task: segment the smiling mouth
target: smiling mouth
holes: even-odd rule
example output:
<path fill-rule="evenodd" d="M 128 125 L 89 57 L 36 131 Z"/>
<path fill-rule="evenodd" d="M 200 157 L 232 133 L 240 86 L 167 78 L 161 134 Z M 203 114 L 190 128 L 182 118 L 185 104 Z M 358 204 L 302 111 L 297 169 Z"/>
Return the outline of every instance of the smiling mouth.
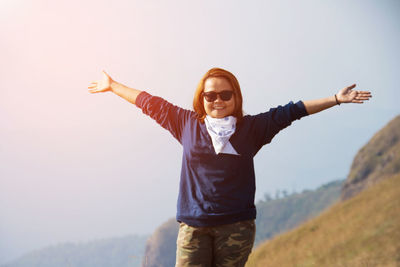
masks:
<path fill-rule="evenodd" d="M 226 107 L 222 107 L 218 106 L 220 107 L 214 107 L 215 110 L 221 110 L 225 108 Z"/>

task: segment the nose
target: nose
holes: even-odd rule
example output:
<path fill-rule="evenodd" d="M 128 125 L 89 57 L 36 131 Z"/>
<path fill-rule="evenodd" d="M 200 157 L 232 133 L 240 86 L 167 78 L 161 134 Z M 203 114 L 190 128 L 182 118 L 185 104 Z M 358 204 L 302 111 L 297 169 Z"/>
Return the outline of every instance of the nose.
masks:
<path fill-rule="evenodd" d="M 222 100 L 220 95 L 218 94 L 217 93 L 217 97 L 215 101 L 213 102 L 223 102 L 223 100 Z"/>

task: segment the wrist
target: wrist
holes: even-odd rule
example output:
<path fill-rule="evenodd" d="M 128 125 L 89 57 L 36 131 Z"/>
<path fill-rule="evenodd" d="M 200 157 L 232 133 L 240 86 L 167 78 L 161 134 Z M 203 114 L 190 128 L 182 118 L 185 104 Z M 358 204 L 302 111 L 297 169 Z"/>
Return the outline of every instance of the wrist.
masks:
<path fill-rule="evenodd" d="M 113 80 L 111 80 L 110 83 L 110 87 L 109 89 L 113 92 L 115 93 L 119 85 L 119 83 Z"/>
<path fill-rule="evenodd" d="M 336 94 L 334 95 L 337 106 L 338 105 L 340 105 L 341 104 L 338 99 Z"/>

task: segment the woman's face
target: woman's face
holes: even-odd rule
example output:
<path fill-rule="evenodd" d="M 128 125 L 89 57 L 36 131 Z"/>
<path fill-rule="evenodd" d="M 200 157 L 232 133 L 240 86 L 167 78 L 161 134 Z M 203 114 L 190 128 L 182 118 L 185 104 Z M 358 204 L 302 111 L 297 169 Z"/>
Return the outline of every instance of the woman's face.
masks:
<path fill-rule="evenodd" d="M 232 91 L 232 96 L 229 100 L 225 100 L 225 101 L 221 99 L 221 95 L 217 95 L 217 98 L 213 101 L 207 101 L 206 97 L 203 96 L 204 108 L 207 114 L 208 115 L 214 118 L 222 118 L 227 116 L 232 115 L 235 109 L 235 96 L 233 93 L 233 89 L 228 80 L 224 78 L 220 77 L 210 77 L 205 81 L 204 85 L 204 89 L 203 93 L 207 94 L 207 92 L 211 92 L 220 93 L 223 91 Z"/>

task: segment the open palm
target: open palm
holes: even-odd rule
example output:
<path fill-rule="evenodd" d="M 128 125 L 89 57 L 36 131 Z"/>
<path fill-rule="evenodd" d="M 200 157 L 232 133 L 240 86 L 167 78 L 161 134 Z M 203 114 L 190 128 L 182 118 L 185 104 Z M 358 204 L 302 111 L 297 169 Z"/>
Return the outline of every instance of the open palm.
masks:
<path fill-rule="evenodd" d="M 362 103 L 367 100 L 371 97 L 371 92 L 365 91 L 363 91 L 351 90 L 356 87 L 356 83 L 352 85 L 344 88 L 338 92 L 337 97 L 339 103 Z"/>
<path fill-rule="evenodd" d="M 100 80 L 91 82 L 89 86 L 88 87 L 90 93 L 96 93 L 110 91 L 111 89 L 111 82 L 113 81 L 109 75 L 104 71 L 102 71 L 103 75 L 103 78 Z"/>

